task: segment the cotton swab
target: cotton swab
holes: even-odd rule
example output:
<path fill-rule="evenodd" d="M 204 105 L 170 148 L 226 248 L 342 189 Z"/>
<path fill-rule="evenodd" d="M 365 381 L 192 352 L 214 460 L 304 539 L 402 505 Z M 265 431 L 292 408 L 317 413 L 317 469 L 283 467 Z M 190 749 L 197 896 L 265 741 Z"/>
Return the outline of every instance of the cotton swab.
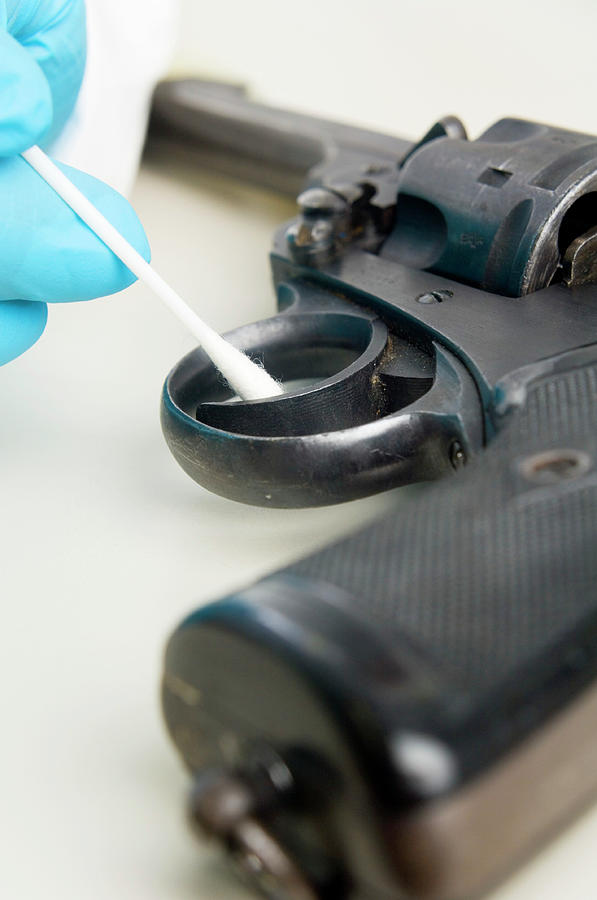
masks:
<path fill-rule="evenodd" d="M 35 170 L 93 231 L 146 286 L 150 288 L 198 340 L 204 350 L 238 395 L 244 400 L 255 400 L 282 394 L 283 389 L 267 372 L 234 347 L 202 320 L 146 261 L 135 249 L 38 146 L 34 145 L 22 153 L 23 157 Z"/>

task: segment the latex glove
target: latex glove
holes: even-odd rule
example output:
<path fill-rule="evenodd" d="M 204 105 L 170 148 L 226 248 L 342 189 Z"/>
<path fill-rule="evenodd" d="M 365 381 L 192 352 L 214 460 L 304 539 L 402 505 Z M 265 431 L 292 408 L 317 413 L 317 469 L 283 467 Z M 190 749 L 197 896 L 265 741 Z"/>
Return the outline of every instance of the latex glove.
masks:
<path fill-rule="evenodd" d="M 47 316 L 46 302 L 84 300 L 117 292 L 135 281 L 134 276 L 20 157 L 15 155 L 35 143 L 45 144 L 56 136 L 72 111 L 82 79 L 85 62 L 85 12 L 83 0 L 0 0 L 0 365 L 14 358 L 33 344 L 43 332 Z M 143 229 L 128 202 L 105 184 L 77 170 L 64 166 L 65 173 L 148 260 L 149 248 Z"/>

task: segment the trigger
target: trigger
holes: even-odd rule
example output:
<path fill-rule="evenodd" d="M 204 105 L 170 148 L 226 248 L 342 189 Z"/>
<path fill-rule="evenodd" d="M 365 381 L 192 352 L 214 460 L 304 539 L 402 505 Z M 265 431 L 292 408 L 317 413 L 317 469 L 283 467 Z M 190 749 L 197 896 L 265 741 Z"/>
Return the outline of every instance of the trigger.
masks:
<path fill-rule="evenodd" d="M 597 225 L 574 239 L 568 247 L 564 255 L 562 263 L 563 270 L 562 279 L 567 286 L 578 286 L 597 282 Z"/>

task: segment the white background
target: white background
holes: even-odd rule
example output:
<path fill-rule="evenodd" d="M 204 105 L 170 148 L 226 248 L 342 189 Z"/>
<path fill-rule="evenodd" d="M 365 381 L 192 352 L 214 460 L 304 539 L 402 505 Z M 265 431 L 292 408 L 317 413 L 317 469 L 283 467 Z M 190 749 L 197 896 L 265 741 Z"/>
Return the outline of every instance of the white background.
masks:
<path fill-rule="evenodd" d="M 163 643 L 176 622 L 194 606 L 257 577 L 397 502 L 397 494 L 315 512 L 249 509 L 205 493 L 178 469 L 164 444 L 157 419 L 163 376 L 193 343 L 139 285 L 122 295 L 95 303 L 52 309 L 46 335 L 32 351 L 0 371 L 1 574 L 4 620 L 0 676 L 2 735 L 0 746 L 1 897 L 73 900 L 218 900 L 245 896 L 222 867 L 186 833 L 181 810 L 186 781 L 160 723 L 158 689 Z M 262 99 L 411 136 L 419 135 L 440 115 L 451 111 L 463 117 L 473 135 L 502 115 L 515 114 L 597 132 L 594 43 L 597 21 L 595 2 L 542 3 L 320 2 L 202 2 L 185 0 L 175 69 L 248 81 Z M 156 266 L 212 325 L 224 330 L 273 312 L 267 257 L 272 228 L 293 212 L 286 201 L 200 173 L 153 162 L 143 168 L 132 199 L 150 236 Z M 585 900 L 597 896 L 597 813 L 591 812 L 494 896 L 493 900 Z"/>

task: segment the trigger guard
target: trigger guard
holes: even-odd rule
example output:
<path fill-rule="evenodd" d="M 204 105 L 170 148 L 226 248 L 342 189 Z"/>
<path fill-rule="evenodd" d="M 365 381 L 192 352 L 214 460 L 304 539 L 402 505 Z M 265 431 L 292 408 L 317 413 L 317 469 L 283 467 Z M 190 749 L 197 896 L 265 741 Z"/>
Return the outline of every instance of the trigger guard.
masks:
<path fill-rule="evenodd" d="M 260 357 L 269 373 L 286 382 L 307 377 L 314 381 L 270 400 L 238 401 L 200 347 L 184 356 L 167 377 L 162 394 L 161 419 L 165 439 L 174 457 L 191 478 L 210 491 L 246 504 L 277 507 L 321 506 L 351 500 L 411 482 L 438 477 L 454 468 L 454 446 L 458 446 L 465 458 L 482 437 L 470 438 L 463 416 L 472 403 L 475 407 L 471 421 L 479 421 L 477 390 L 463 365 L 449 352 L 431 343 L 424 350 L 391 333 L 379 317 L 347 307 L 348 312 L 286 312 L 226 334 L 227 340 L 253 357 Z"/>

